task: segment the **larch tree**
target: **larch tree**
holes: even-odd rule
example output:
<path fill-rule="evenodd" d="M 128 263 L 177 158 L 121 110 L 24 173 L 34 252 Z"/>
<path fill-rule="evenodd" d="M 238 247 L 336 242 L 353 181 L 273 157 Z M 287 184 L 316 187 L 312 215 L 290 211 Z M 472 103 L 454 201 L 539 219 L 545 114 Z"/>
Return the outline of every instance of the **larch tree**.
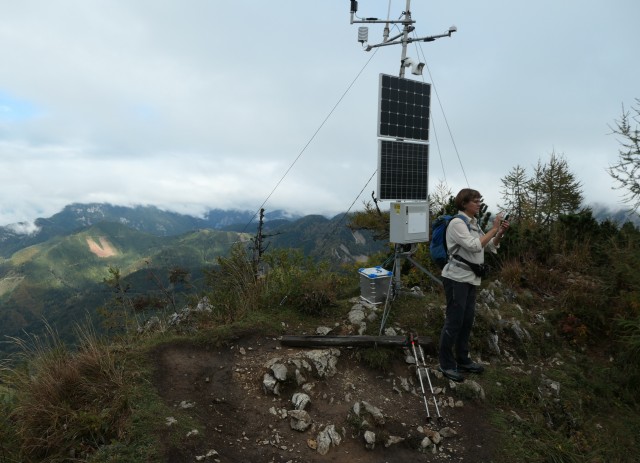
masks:
<path fill-rule="evenodd" d="M 609 174 L 617 184 L 614 188 L 626 190 L 624 197 L 624 201 L 630 204 L 633 212 L 640 213 L 640 126 L 640 99 L 636 99 L 636 106 L 629 111 L 625 111 L 623 106 L 622 115 L 620 120 L 616 121 L 616 125 L 613 129 L 613 133 L 621 137 L 618 161 L 607 169 Z"/>
<path fill-rule="evenodd" d="M 547 225 L 555 221 L 560 215 L 575 212 L 579 209 L 583 201 L 582 186 L 580 182 L 576 180 L 574 175 L 570 170 L 567 162 L 564 157 L 553 152 L 548 163 L 543 166 L 536 180 L 540 201 L 538 212 L 539 223 Z"/>
<path fill-rule="evenodd" d="M 501 193 L 504 203 L 502 207 L 511 211 L 519 219 L 524 219 L 540 225 L 548 225 L 552 223 L 562 214 L 574 212 L 580 208 L 583 200 L 582 187 L 570 170 L 567 162 L 564 157 L 553 152 L 548 162 L 544 164 L 540 159 L 533 168 L 533 175 L 529 178 L 524 168 L 520 166 L 513 168 L 507 176 L 501 179 L 502 183 Z"/>
<path fill-rule="evenodd" d="M 447 204 L 448 205 L 453 194 L 451 190 L 444 180 L 440 180 L 436 185 L 434 190 L 429 196 L 429 203 L 430 213 L 435 216 L 446 213 Z"/>
<path fill-rule="evenodd" d="M 525 168 L 517 164 L 505 177 L 501 179 L 502 185 L 500 193 L 504 202 L 500 208 L 510 212 L 513 218 L 521 219 L 524 218 L 524 214 L 527 207 L 527 200 L 529 181 Z"/>

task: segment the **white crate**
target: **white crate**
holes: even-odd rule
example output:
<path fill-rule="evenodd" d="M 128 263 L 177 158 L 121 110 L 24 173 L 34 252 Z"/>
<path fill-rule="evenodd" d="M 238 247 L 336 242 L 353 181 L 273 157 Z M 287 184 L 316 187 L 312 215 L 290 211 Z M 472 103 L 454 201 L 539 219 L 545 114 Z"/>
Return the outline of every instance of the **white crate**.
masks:
<path fill-rule="evenodd" d="M 389 288 L 392 272 L 385 269 L 380 266 L 369 268 L 360 268 L 358 272 L 360 275 L 360 281 L 361 297 L 368 302 L 375 304 L 385 302 Z"/>

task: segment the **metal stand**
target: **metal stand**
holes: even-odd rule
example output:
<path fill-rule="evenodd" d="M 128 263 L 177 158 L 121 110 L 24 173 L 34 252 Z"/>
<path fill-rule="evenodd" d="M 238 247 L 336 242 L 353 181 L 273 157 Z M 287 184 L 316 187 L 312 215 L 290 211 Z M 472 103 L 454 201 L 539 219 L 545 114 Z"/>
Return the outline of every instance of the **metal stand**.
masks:
<path fill-rule="evenodd" d="M 415 252 L 415 245 L 411 246 L 410 250 L 404 252 L 402 249 L 404 245 L 395 243 L 394 252 L 394 263 L 392 273 L 393 273 L 387 292 L 383 314 L 379 331 L 379 335 L 383 335 L 383 331 L 391 309 L 391 303 L 399 292 L 401 287 L 401 259 L 405 259 L 429 277 L 433 281 L 442 287 L 443 285 L 442 281 L 413 258 L 412 256 Z"/>
<path fill-rule="evenodd" d="M 399 270 L 400 266 L 399 263 L 400 259 L 405 259 L 425 274 L 434 282 L 441 286 L 443 285 L 441 279 L 433 274 L 418 262 L 412 257 L 416 249 L 414 245 L 411 246 L 410 250 L 406 251 L 401 251 L 402 245 L 400 244 L 395 244 L 395 258 L 396 262 L 393 266 L 398 268 L 397 282 L 400 283 L 400 274 Z"/>

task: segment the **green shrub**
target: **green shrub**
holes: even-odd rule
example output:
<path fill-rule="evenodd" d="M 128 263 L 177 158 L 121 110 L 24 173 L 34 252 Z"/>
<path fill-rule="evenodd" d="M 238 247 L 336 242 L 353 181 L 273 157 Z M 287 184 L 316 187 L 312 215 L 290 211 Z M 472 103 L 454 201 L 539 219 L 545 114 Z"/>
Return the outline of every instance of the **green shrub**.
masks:
<path fill-rule="evenodd" d="M 625 360 L 634 363 L 636 367 L 640 367 L 640 317 L 632 320 L 618 319 L 617 323 L 620 333 L 618 339 L 622 346 L 621 350 L 625 355 Z"/>
<path fill-rule="evenodd" d="M 229 257 L 218 257 L 218 269 L 205 272 L 208 287 L 210 292 L 209 296 L 213 309 L 213 315 L 216 320 L 222 323 L 229 323 L 245 317 L 248 313 L 260 306 L 262 291 L 262 282 L 257 278 L 256 271 L 243 244 L 233 245 Z"/>
<path fill-rule="evenodd" d="M 334 306 L 341 295 L 340 290 L 343 286 L 347 278 L 329 270 L 329 265 L 325 262 L 316 263 L 310 257 L 304 257 L 300 250 L 277 250 L 264 256 L 269 269 L 263 278 L 264 302 L 271 307 L 286 306 L 291 307 L 303 313 L 313 315 L 324 315 L 327 308 Z"/>
<path fill-rule="evenodd" d="M 394 359 L 397 359 L 399 350 L 395 350 L 386 348 L 379 347 L 377 348 L 366 348 L 358 350 L 356 354 L 356 358 L 370 368 L 378 371 L 385 372 L 390 370 Z"/>
<path fill-rule="evenodd" d="M 214 317 L 218 322 L 227 323 L 241 320 L 254 311 L 291 307 L 304 314 L 317 315 L 325 315 L 328 308 L 336 305 L 347 280 L 346 277 L 331 271 L 327 263 L 317 263 L 309 257 L 304 257 L 301 250 L 278 249 L 263 255 L 264 270 L 259 275 L 244 246 L 238 245 L 233 248 L 229 257 L 219 257 L 219 268 L 207 273 L 208 295 L 213 307 Z"/>

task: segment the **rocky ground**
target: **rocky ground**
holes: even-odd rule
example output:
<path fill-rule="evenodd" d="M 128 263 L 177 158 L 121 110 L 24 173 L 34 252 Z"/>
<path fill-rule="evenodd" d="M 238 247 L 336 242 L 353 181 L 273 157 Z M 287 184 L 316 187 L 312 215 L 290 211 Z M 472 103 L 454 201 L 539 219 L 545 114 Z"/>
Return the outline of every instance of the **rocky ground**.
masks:
<path fill-rule="evenodd" d="M 357 357 L 355 348 L 295 348 L 283 346 L 278 338 L 249 335 L 231 345 L 215 349 L 184 342 L 161 345 L 153 354 L 156 367 L 155 384 L 162 398 L 176 410 L 175 416 L 166 416 L 165 462 L 209 461 L 214 462 L 370 462 L 445 461 L 488 462 L 492 460 L 494 441 L 481 400 L 472 399 L 483 394 L 480 378 L 471 376 L 460 386 L 447 380 L 434 370 L 429 370 L 434 392 L 425 384 L 431 420 L 427 415 L 421 387 L 409 349 L 399 354 L 390 371 L 383 373 L 367 368 Z M 185 433 L 177 423 L 185 416 L 193 418 L 197 426 Z M 465 394 L 454 394 L 453 387 L 466 387 Z M 427 354 L 427 364 L 436 367 L 436 361 Z M 354 309 L 366 311 L 367 307 L 355 302 Z M 472 398 L 463 401 L 460 396 Z"/>

